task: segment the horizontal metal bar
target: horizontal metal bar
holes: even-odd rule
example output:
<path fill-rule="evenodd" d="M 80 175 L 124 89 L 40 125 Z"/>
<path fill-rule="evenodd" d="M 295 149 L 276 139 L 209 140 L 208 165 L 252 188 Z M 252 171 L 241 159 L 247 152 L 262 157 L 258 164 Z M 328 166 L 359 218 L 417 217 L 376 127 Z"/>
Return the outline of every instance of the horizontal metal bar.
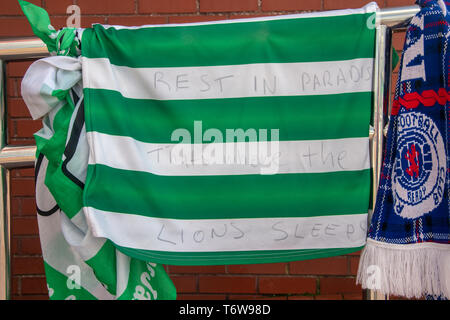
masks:
<path fill-rule="evenodd" d="M 21 167 L 34 166 L 35 156 L 36 150 L 36 146 L 5 146 L 0 152 L 0 165 L 6 168 L 14 168 Z"/>
<path fill-rule="evenodd" d="M 43 42 L 38 38 L 33 37 L 33 38 L 12 39 L 8 40 L 0 40 L 0 60 L 10 60 L 27 59 L 44 57 L 49 55 L 48 50 L 44 42 Z"/>

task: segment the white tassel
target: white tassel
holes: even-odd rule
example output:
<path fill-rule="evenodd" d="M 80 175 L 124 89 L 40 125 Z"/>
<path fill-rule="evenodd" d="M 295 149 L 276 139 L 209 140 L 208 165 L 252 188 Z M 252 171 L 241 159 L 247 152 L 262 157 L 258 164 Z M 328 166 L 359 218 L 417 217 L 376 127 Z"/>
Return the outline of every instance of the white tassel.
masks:
<path fill-rule="evenodd" d="M 390 295 L 403 296 L 409 298 L 423 298 L 424 295 L 430 295 L 450 298 L 449 290 L 450 266 L 450 245 L 431 243 L 421 243 L 405 245 L 390 244 L 384 243 L 367 238 L 367 243 L 361 255 L 359 265 L 357 277 L 357 283 L 361 284 L 363 289 L 372 289 L 380 291 L 383 294 Z"/>
<path fill-rule="evenodd" d="M 450 297 L 450 252 L 446 252 L 443 257 L 443 265 L 445 267 L 441 269 L 441 278 L 443 282 L 444 286 L 444 294 L 446 297 Z"/>

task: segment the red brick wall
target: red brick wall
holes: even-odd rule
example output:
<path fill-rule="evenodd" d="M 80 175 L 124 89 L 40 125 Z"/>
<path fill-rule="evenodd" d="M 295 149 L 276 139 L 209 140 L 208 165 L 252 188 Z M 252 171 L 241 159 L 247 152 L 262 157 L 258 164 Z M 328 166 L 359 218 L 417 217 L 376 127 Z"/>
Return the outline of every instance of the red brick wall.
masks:
<path fill-rule="evenodd" d="M 349 255 L 301 262 L 272 264 L 193 267 L 166 266 L 177 288 L 179 299 L 253 299 L 257 298 L 278 299 L 362 299 L 362 291 L 360 286 L 356 286 L 355 279 L 359 258 L 359 253 Z M 360 7 L 370 0 L 191 0 L 29 0 L 49 11 L 53 25 L 58 29 L 64 26 L 68 16 L 65 12 L 68 5 L 77 4 L 81 9 L 81 27 L 88 27 L 95 22 L 112 24 L 135 25 L 192 22 L 323 10 Z M 35 210 L 34 189 L 34 170 L 30 168 L 11 170 L 11 200 L 12 299 L 47 299 L 47 293 Z M 25 71 L 32 61 L 12 61 L 7 63 L 8 144 L 33 144 L 32 134 L 41 127 L 40 121 L 32 121 L 24 103 L 20 96 L 20 84 Z M 0 38 L 7 37 L 32 36 L 32 31 L 22 14 L 16 0 L 0 0 Z M 379 7 L 389 7 L 415 4 L 414 0 L 378 0 Z M 394 45 L 397 50 L 401 50 L 405 34 L 397 32 L 394 36 Z"/>

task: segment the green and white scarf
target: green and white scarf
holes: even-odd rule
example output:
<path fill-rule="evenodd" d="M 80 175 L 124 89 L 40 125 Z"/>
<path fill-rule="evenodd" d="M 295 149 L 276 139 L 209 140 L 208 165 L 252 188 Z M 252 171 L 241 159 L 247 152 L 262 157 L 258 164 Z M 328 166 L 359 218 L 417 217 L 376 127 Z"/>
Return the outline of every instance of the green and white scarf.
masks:
<path fill-rule="evenodd" d="M 22 83 L 22 95 L 34 119 L 43 117 L 43 128 L 35 134 L 37 148 L 36 175 L 36 199 L 37 203 L 39 232 L 50 299 L 147 299 L 175 299 L 176 291 L 162 265 L 131 258 L 118 251 L 109 239 L 94 237 L 82 209 L 82 197 L 87 169 L 88 151 L 84 122 L 84 103 L 80 63 L 77 58 L 67 56 L 55 56 L 35 61 L 27 71 Z M 56 46 L 54 41 L 60 42 L 57 53 L 65 55 L 75 55 L 77 46 L 74 35 L 78 32 L 74 29 L 57 32 L 49 25 L 48 17 L 44 10 L 21 0 L 21 5 L 36 33 L 49 45 L 49 50 Z M 50 30 L 48 34 L 36 32 L 37 29 Z M 63 38 L 67 39 L 65 44 L 61 45 Z"/>

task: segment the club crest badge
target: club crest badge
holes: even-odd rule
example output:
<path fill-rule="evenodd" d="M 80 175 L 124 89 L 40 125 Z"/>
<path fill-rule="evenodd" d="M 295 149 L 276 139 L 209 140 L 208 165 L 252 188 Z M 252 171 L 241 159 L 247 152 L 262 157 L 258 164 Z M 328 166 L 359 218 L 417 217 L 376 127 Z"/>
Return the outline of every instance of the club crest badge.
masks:
<path fill-rule="evenodd" d="M 398 144 L 396 159 L 392 171 L 392 185 L 394 208 L 395 212 L 402 217 L 411 219 L 419 217 L 430 212 L 438 206 L 442 201 L 444 189 L 446 169 L 446 163 L 444 142 L 441 134 L 433 120 L 429 117 L 419 112 L 409 112 L 398 116 Z"/>

